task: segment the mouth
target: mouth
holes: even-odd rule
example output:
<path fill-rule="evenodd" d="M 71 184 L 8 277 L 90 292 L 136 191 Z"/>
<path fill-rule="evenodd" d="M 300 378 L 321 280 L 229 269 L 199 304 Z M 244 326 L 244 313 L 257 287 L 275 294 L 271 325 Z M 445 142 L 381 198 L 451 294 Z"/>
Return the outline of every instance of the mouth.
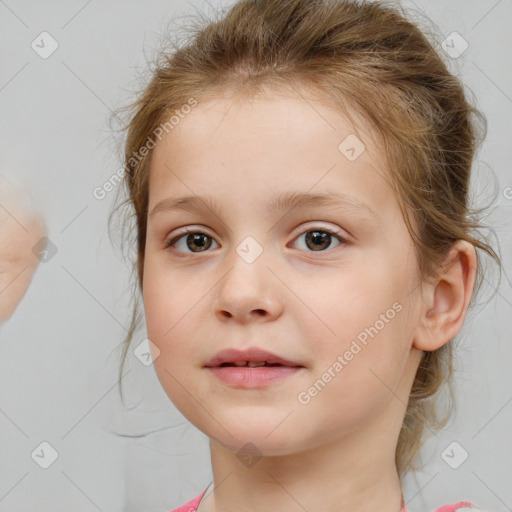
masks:
<path fill-rule="evenodd" d="M 204 366 L 217 379 L 224 384 L 234 388 L 250 389 L 267 387 L 272 384 L 302 372 L 306 368 L 297 362 L 291 361 L 257 348 L 253 348 L 243 351 L 232 349 L 227 349 L 220 352 L 208 361 Z"/>
<path fill-rule="evenodd" d="M 299 363 L 282 357 L 264 350 L 255 347 L 244 350 L 232 349 L 226 349 L 219 352 L 212 358 L 203 365 L 210 368 L 215 367 L 247 367 L 251 368 L 264 367 L 288 367 L 303 368 L 304 366 Z"/>
<path fill-rule="evenodd" d="M 278 363 L 268 363 L 264 361 L 260 362 L 254 361 L 243 361 L 245 362 L 226 363 L 222 363 L 216 367 L 248 367 L 252 368 L 263 367 L 284 367 L 289 365 L 285 365 Z"/>

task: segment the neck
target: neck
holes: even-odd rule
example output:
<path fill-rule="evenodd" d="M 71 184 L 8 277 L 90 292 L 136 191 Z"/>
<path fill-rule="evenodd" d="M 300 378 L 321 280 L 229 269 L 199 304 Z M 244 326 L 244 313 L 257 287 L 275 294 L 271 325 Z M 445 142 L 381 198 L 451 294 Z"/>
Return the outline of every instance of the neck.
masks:
<path fill-rule="evenodd" d="M 243 465 L 238 454 L 223 447 L 214 441 L 210 441 L 214 487 L 214 491 L 203 498 L 198 512 L 237 512 L 241 510 L 252 512 L 275 510 L 286 512 L 302 512 L 306 510 L 321 510 L 325 512 L 402 512 L 402 491 L 394 460 L 394 450 L 382 452 L 382 441 L 367 442 L 363 450 L 355 438 L 357 434 L 317 447 L 288 455 L 255 457 L 250 464 Z"/>

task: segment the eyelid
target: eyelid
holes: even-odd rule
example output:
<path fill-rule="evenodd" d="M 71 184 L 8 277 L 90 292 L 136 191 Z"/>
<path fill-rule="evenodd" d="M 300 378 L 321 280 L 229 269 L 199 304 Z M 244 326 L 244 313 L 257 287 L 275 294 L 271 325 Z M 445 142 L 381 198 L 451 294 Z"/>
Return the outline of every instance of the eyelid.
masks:
<path fill-rule="evenodd" d="M 211 238 L 215 241 L 215 237 L 213 235 L 209 234 L 207 229 L 199 226 L 195 227 L 188 226 L 178 231 L 171 237 L 168 237 L 164 242 L 164 247 L 169 247 L 176 242 L 181 238 L 186 235 L 199 233 L 204 234 Z"/>
<path fill-rule="evenodd" d="M 323 226 L 319 223 L 323 221 L 308 221 L 306 226 L 302 226 L 296 233 L 298 233 L 294 235 L 294 239 L 308 232 L 313 231 L 324 231 L 342 239 L 345 242 L 349 242 L 348 238 L 349 234 L 347 231 L 342 229 L 338 227 Z"/>

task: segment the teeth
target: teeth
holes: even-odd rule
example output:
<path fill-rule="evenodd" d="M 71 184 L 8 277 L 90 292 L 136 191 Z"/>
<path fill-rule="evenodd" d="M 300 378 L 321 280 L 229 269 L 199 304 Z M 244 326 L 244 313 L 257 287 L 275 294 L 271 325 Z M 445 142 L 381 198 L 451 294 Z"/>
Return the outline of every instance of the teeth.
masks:
<path fill-rule="evenodd" d="M 264 366 L 268 363 L 264 362 L 255 362 L 239 361 L 237 362 L 231 363 L 238 367 L 243 367 L 248 366 L 253 368 L 254 367 L 259 367 Z"/>

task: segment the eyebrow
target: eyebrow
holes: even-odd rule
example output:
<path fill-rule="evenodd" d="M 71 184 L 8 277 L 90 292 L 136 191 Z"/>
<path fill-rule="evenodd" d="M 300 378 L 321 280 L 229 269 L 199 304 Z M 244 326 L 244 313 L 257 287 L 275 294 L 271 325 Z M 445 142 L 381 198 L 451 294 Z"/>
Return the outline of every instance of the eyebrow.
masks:
<path fill-rule="evenodd" d="M 319 194 L 308 193 L 297 191 L 281 193 L 266 203 L 265 208 L 268 214 L 277 214 L 303 208 L 312 207 L 326 207 L 352 209 L 359 212 L 368 214 L 376 220 L 380 219 L 376 212 L 366 203 L 360 199 L 343 193 Z M 222 216 L 222 208 L 212 196 L 204 196 L 192 195 L 182 197 L 165 199 L 156 204 L 148 216 L 151 217 L 163 212 L 180 210 L 189 212 L 209 210 L 219 216 Z"/>

